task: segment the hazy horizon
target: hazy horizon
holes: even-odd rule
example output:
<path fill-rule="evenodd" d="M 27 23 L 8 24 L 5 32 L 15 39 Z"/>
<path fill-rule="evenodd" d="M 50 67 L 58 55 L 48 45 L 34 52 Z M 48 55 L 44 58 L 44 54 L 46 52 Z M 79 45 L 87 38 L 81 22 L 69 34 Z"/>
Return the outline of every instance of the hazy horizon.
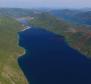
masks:
<path fill-rule="evenodd" d="M 38 1 L 32 0 L 6 0 L 8 1 L 4 0 L 2 1 L 0 1 L 0 8 L 30 8 L 28 9 L 35 8 L 53 8 L 57 9 L 61 8 L 61 9 L 66 8 L 70 9 L 69 8 L 73 9 L 71 8 L 76 9 L 87 8 L 91 8 L 91 0 L 85 0 L 87 1 L 83 0 L 65 0 L 67 1 L 59 0 L 55 0 L 51 1 L 47 0 L 36 0 Z"/>

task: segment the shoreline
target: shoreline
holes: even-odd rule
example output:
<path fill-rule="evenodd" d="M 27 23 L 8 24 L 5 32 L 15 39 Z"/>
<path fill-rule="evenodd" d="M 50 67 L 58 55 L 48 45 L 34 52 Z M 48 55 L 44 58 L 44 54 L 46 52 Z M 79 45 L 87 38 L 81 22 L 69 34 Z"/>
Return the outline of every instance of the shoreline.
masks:
<path fill-rule="evenodd" d="M 26 30 L 32 28 L 31 26 L 26 26 L 23 30 L 19 31 L 21 32 Z"/>
<path fill-rule="evenodd" d="M 20 38 L 18 33 L 17 35 L 17 43 L 18 47 L 22 49 L 23 51 L 23 53 L 18 55 L 20 56 L 19 57 L 24 55 L 25 53 L 26 55 L 26 49 L 20 46 L 19 44 L 19 40 Z M 24 29 L 19 31 L 19 32 L 23 32 L 23 31 L 33 28 L 30 26 L 25 26 L 25 28 Z"/>

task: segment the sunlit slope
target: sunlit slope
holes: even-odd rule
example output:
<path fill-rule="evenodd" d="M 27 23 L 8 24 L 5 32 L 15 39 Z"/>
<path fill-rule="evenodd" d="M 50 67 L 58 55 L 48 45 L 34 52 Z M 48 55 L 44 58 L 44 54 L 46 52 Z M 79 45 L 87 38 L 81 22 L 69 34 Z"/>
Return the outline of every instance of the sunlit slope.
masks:
<path fill-rule="evenodd" d="M 20 54 L 22 54 L 23 50 L 19 48 L 17 38 L 17 32 L 21 30 L 22 29 L 24 28 L 18 23 L 18 22 L 13 19 L 6 17 L 0 17 L 0 84 L 27 84 L 27 83 L 22 72 L 21 71 L 17 63 L 17 59 Z"/>
<path fill-rule="evenodd" d="M 66 39 L 66 40 L 70 45 L 72 47 L 78 50 L 84 54 L 91 57 L 91 42 L 90 44 L 91 40 L 91 26 L 85 25 L 78 25 L 68 22 L 64 21 L 63 19 L 59 20 L 55 17 L 47 13 L 44 13 L 40 14 L 38 16 L 34 17 L 34 19 L 30 21 L 30 24 L 37 27 L 39 26 L 39 28 L 41 27 L 48 30 L 53 32 L 59 35 L 63 35 Z"/>

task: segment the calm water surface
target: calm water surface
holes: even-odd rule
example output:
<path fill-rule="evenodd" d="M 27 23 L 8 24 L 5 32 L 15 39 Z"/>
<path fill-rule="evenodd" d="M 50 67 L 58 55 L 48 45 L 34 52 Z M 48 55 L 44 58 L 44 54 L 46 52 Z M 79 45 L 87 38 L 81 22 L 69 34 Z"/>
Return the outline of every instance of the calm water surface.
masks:
<path fill-rule="evenodd" d="M 20 66 L 25 75 L 29 82 L 29 84 L 91 84 L 91 61 L 77 51 L 71 48 L 65 41 L 64 37 L 56 35 L 53 33 L 40 29 L 36 28 L 31 28 L 33 29 L 28 29 L 24 31 L 20 32 L 19 33 L 19 45 L 24 48 L 25 48 L 26 52 L 26 54 L 25 54 L 18 59 L 19 66 Z"/>

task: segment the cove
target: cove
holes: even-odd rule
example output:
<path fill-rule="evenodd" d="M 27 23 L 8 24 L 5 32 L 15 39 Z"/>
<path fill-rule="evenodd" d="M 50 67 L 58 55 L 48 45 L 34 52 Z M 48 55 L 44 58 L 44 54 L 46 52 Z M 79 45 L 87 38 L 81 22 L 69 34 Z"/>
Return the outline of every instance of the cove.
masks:
<path fill-rule="evenodd" d="M 18 62 L 20 67 L 23 72 L 29 83 L 30 84 L 91 84 L 91 60 L 86 58 L 86 56 L 85 56 L 79 52 L 69 46 L 65 40 L 63 36 L 59 36 L 51 32 L 41 29 L 33 27 L 29 29 L 27 29 L 18 33 L 19 37 L 19 46 L 25 48 L 26 53 L 22 56 L 18 58 Z"/>

